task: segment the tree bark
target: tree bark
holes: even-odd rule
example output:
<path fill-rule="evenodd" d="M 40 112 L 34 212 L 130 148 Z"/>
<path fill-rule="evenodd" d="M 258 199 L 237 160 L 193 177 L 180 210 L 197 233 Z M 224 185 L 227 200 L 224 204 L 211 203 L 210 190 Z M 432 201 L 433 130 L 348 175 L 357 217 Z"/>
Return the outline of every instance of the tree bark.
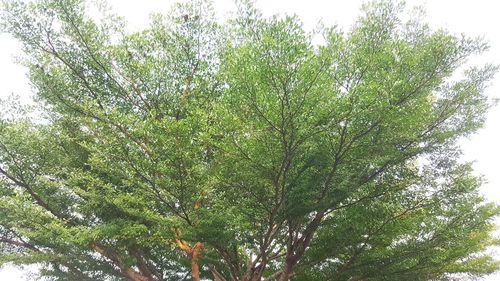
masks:
<path fill-rule="evenodd" d="M 93 241 L 90 245 L 91 248 L 103 256 L 107 258 L 113 262 L 121 271 L 126 277 L 134 281 L 151 281 L 151 279 L 143 275 L 129 267 L 125 267 L 117 253 L 104 247 L 104 246 L 99 244 Z"/>
<path fill-rule="evenodd" d="M 197 258 L 199 255 L 202 247 L 203 247 L 202 243 L 198 242 L 192 247 L 191 259 L 192 275 L 192 280 L 195 281 L 200 281 L 200 276 L 199 267 L 197 262 Z"/>
<path fill-rule="evenodd" d="M 181 250 L 187 253 L 191 261 L 191 267 L 192 273 L 191 271 L 192 279 L 194 281 L 201 281 L 200 276 L 199 265 L 198 267 L 197 259 L 203 246 L 202 242 L 198 242 L 192 247 L 190 247 L 188 243 L 178 238 L 174 239 Z M 179 233 L 177 229 L 176 233 L 179 237 Z"/>
<path fill-rule="evenodd" d="M 294 265 L 296 264 L 295 259 L 289 259 L 287 258 L 286 262 L 285 267 L 282 272 L 279 276 L 278 281 L 288 281 L 292 274 Z"/>

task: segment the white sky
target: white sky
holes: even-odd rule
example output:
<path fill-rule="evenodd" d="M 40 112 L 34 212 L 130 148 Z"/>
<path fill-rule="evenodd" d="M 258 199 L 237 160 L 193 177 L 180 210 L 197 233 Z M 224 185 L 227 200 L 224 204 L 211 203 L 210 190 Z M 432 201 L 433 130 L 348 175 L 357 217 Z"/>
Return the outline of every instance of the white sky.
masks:
<path fill-rule="evenodd" d="M 479 58 L 471 59 L 471 64 L 479 64 L 488 62 L 500 64 L 500 14 L 500 1 L 490 0 L 407 0 L 407 6 L 424 5 L 428 14 L 426 20 L 432 27 L 445 28 L 453 32 L 484 36 L 490 43 L 491 47 L 490 51 Z M 256 4 L 266 15 L 279 14 L 297 14 L 304 22 L 306 29 L 312 29 L 320 19 L 327 25 L 339 24 L 346 31 L 359 13 L 359 8 L 364 1 L 358 0 L 309 0 L 305 1 L 293 0 L 257 0 Z M 500 105 L 490 111 L 485 127 L 479 133 L 467 140 L 463 140 L 461 144 L 465 152 L 464 159 L 476 161 L 474 166 L 477 173 L 484 175 L 488 182 L 481 190 L 489 199 L 500 203 L 500 173 L 498 162 L 500 157 Z M 0 99 L 12 93 L 27 97 L 30 89 L 23 67 L 13 64 L 13 56 L 19 54 L 19 46 L 10 36 L 0 33 Z M 148 0 L 132 1 L 108 0 L 114 11 L 127 19 L 132 30 L 140 29 L 148 24 L 149 14 L 153 12 L 167 12 L 170 5 L 175 1 L 167 0 Z M 0 273 L 0 280 L 11 281 L 30 280 L 21 278 L 30 270 L 21 270 L 6 266 Z M 215 8 L 223 15 L 234 8 L 233 0 L 215 0 Z M 487 90 L 489 97 L 500 98 L 500 72 Z M 500 280 L 500 273 L 484 279 L 490 281 Z"/>

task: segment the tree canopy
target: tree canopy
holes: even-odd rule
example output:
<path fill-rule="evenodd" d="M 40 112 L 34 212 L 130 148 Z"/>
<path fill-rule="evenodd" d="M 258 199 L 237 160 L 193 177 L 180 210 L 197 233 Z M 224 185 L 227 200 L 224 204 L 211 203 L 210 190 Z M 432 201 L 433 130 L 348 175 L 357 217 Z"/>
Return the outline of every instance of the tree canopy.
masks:
<path fill-rule="evenodd" d="M 482 178 L 473 175 L 471 164 L 459 161 L 460 151 L 456 141 L 480 128 L 491 103 L 483 93 L 497 66 L 463 67 L 470 56 L 480 54 L 489 48 L 483 40 L 432 29 L 426 24 L 406 13 L 403 3 L 380 1 L 364 4 L 362 14 L 348 31 L 328 26 L 309 33 L 296 16 L 265 17 L 247 1 L 236 1 L 237 13 L 228 20 L 217 19 L 209 1 L 195 1 L 178 4 L 167 15 L 154 15 L 148 28 L 138 32 L 127 32 L 123 20 L 102 7 L 102 17 L 89 16 L 89 4 L 79 0 L 26 1 L 5 1 L 1 15 L 2 28 L 22 42 L 26 67 L 42 117 L 36 119 L 21 117 L 0 119 L 0 264 L 38 265 L 45 280 L 122 280 L 145 281 L 176 280 L 254 281 L 267 280 L 354 281 L 417 280 L 462 280 L 495 272 L 500 264 L 485 250 L 499 242 L 492 234 L 499 207 L 479 195 Z"/>

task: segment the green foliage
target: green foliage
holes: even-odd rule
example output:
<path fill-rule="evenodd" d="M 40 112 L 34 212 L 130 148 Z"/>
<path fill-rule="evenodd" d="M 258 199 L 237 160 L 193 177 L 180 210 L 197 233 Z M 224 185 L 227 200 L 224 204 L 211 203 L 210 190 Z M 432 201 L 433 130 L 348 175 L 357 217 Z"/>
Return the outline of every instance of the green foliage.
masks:
<path fill-rule="evenodd" d="M 482 179 L 473 176 L 471 165 L 458 162 L 457 139 L 472 134 L 482 126 L 489 103 L 482 93 L 497 67 L 489 65 L 467 69 L 459 80 L 450 78 L 472 56 L 488 49 L 483 40 L 432 30 L 415 18 L 403 23 L 404 4 L 381 1 L 367 4 L 351 30 L 345 32 L 335 28 L 325 28 L 318 33 L 307 33 L 298 17 L 264 17 L 248 1 L 239 1 L 237 15 L 223 24 L 216 21 L 210 3 L 196 1 L 176 5 L 168 16 L 154 15 L 148 29 L 128 35 L 120 18 L 106 13 L 99 22 L 86 15 L 86 2 L 78 0 L 39 1 L 33 2 L 7 1 L 1 15 L 3 28 L 23 43 L 24 60 L 45 119 L 5 118 L 0 121 L 0 263 L 38 264 L 47 280 L 185 280 L 191 273 L 191 254 L 178 248 L 180 241 L 191 247 L 197 242 L 204 244 L 198 260 L 202 278 L 220 280 L 448 280 L 486 275 L 498 269 L 498 263 L 485 251 L 499 242 L 492 236 L 493 220 L 500 210 L 478 193 Z M 324 40 L 319 44 L 311 43 L 318 35 Z"/>

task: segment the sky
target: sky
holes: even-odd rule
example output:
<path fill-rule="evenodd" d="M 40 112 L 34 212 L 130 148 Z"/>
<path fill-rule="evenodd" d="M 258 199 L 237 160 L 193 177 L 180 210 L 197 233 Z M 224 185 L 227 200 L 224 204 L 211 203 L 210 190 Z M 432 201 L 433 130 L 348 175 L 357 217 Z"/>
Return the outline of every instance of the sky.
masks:
<path fill-rule="evenodd" d="M 490 45 L 490 51 L 469 61 L 470 65 L 480 65 L 486 63 L 500 64 L 500 17 L 498 13 L 500 6 L 500 1 L 492 0 L 406 0 L 407 7 L 417 6 L 424 6 L 427 13 L 425 20 L 434 28 L 444 28 L 455 34 L 464 33 L 471 36 L 484 36 Z M 500 103 L 488 113 L 485 126 L 475 135 L 467 139 L 461 140 L 460 144 L 464 151 L 463 161 L 474 161 L 474 167 L 477 175 L 483 175 L 487 182 L 480 191 L 490 200 L 500 203 L 500 173 L 498 161 L 500 156 Z M 364 1 L 354 0 L 256 0 L 256 6 L 261 9 L 264 15 L 282 14 L 297 15 L 303 20 L 305 28 L 310 30 L 315 27 L 320 19 L 326 26 L 337 24 L 344 30 L 348 30 L 351 25 L 359 14 L 359 9 Z M 12 93 L 25 97 L 30 96 L 30 89 L 24 68 L 14 63 L 15 56 L 20 54 L 20 48 L 18 43 L 8 35 L 0 33 L 0 98 L 4 98 Z M 174 1 L 168 0 L 148 0 L 132 1 L 108 0 L 114 12 L 126 18 L 131 31 L 139 30 L 148 25 L 149 15 L 153 12 L 167 12 Z M 0 280 L 11 281 L 31 280 L 26 274 L 33 271 L 33 268 L 18 269 L 8 266 L 0 270 Z M 490 98 L 500 98 L 500 72 L 485 91 Z M 216 10 L 223 16 L 233 9 L 234 5 L 232 0 L 214 0 Z M 488 277 L 484 280 L 491 281 L 500 280 L 500 273 Z"/>

